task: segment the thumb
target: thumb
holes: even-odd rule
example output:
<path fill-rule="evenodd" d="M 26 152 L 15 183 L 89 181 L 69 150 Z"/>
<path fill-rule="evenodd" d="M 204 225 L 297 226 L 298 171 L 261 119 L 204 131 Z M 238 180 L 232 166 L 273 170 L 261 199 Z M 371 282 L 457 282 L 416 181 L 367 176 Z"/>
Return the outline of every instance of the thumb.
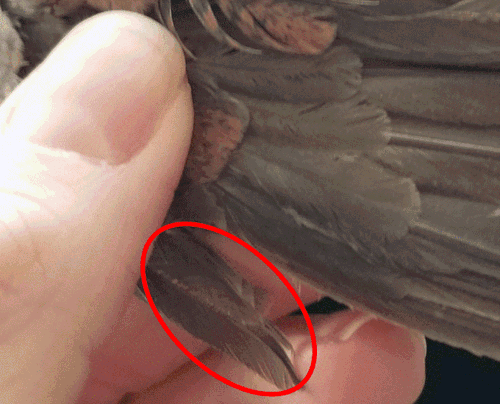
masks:
<path fill-rule="evenodd" d="M 101 13 L 76 27 L 0 107 L 0 159 L 2 166 L 0 177 L 0 354 L 3 363 L 1 402 L 69 402 L 76 397 L 85 380 L 88 368 L 88 355 L 110 330 L 131 296 L 138 278 L 141 251 L 147 238 L 162 222 L 180 177 L 189 146 L 193 111 L 182 51 L 171 35 L 159 25 L 143 16 L 126 12 Z"/>

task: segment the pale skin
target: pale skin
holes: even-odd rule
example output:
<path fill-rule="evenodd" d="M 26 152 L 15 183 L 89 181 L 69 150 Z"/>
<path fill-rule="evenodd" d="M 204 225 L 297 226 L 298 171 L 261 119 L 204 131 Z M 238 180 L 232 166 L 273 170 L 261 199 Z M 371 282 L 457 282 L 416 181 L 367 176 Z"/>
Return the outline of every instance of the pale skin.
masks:
<path fill-rule="evenodd" d="M 225 386 L 191 364 L 160 328 L 149 307 L 132 295 L 139 275 L 140 254 L 147 238 L 161 224 L 181 174 L 189 145 L 193 111 L 182 51 L 170 34 L 148 18 L 126 12 L 107 12 L 78 26 L 34 73 L 0 107 L 1 138 L 0 215 L 0 403 L 118 403 L 126 392 L 136 392 L 133 403 L 413 403 L 423 387 L 425 346 L 421 335 L 379 320 L 368 321 L 343 343 L 338 336 L 351 324 L 359 320 L 360 312 L 344 312 L 336 315 L 312 317 L 319 343 L 318 365 L 306 389 L 284 397 L 269 398 L 253 396 Z M 205 364 L 234 381 L 254 389 L 273 390 L 270 385 L 242 366 L 213 351 L 169 323 L 175 333 L 192 353 L 201 355 Z M 298 307 L 289 294 L 283 293 L 270 272 L 264 277 L 258 265 L 240 258 L 239 269 L 271 294 L 264 312 L 271 318 L 276 319 Z M 296 349 L 296 372 L 305 376 L 310 362 L 310 339 L 303 318 L 285 318 L 278 322 Z M 317 293 L 303 286 L 299 294 L 305 303 L 318 299 Z"/>

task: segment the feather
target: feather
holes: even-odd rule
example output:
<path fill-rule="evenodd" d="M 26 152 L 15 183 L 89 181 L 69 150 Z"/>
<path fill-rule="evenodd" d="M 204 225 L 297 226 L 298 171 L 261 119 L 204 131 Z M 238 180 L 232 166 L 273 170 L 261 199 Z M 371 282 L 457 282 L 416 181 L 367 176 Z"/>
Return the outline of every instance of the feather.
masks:
<path fill-rule="evenodd" d="M 293 276 L 342 302 L 370 311 L 389 320 L 422 330 L 429 337 L 499 360 L 500 302 L 500 212 L 498 192 L 500 188 L 500 147 L 496 117 L 489 114 L 496 106 L 487 97 L 496 97 L 496 76 L 482 73 L 474 76 L 464 73 L 416 70 L 367 70 L 366 89 L 378 105 L 385 107 L 394 118 L 392 125 L 380 124 L 381 114 L 368 114 L 366 121 L 346 118 L 360 105 L 378 110 L 374 105 L 356 103 L 351 100 L 337 102 L 328 100 L 314 106 L 256 99 L 232 93 L 250 109 L 250 122 L 247 135 L 217 180 L 203 185 L 191 184 L 180 190 L 172 211 L 181 218 L 206 222 L 235 233 L 278 262 L 287 263 L 284 268 Z M 337 129 L 345 120 L 353 125 L 352 134 L 344 128 Z M 208 202 L 201 208 L 199 202 L 191 205 L 190 201 L 201 198 Z M 462 104 L 479 107 L 467 113 Z M 406 96 L 400 88 L 409 88 L 411 96 Z M 442 104 L 431 104 L 442 97 Z M 364 99 L 360 91 L 354 98 Z M 424 108 L 428 98 L 431 107 Z M 365 137 L 355 137 L 363 131 Z"/>
<path fill-rule="evenodd" d="M 287 2 L 272 0 L 235 1 L 227 0 L 217 0 L 218 4 L 228 19 L 232 22 L 241 30 L 243 34 L 257 43 L 266 47 L 288 53 L 303 54 L 318 54 L 324 52 L 334 40 L 336 35 L 336 25 L 332 22 L 336 15 L 335 11 L 331 6 L 314 4 L 306 2 Z"/>
<path fill-rule="evenodd" d="M 389 122 L 384 111 L 369 103 L 363 94 L 359 94 L 343 102 L 329 102 L 296 104 L 259 100 L 238 95 L 238 99 L 245 103 L 250 112 L 251 116 L 248 132 L 248 136 L 262 136 L 277 144 L 295 145 L 301 147 L 357 149 L 361 150 L 385 143 L 387 139 L 384 130 Z"/>
<path fill-rule="evenodd" d="M 363 73 L 364 77 L 362 87 L 372 100 L 387 111 L 394 114 L 415 117 L 435 122 L 487 126 L 500 126 L 500 95 L 497 90 L 500 86 L 500 75 L 496 73 L 461 71 L 450 71 L 445 69 L 407 68 L 390 68 L 372 69 L 366 68 Z"/>
<path fill-rule="evenodd" d="M 418 14 L 431 11 L 439 10 L 451 6 L 461 0 L 421 0 L 417 1 L 413 0 L 379 0 L 378 4 L 364 5 L 360 5 L 357 10 L 367 15 L 384 15 L 388 16 L 395 15 L 401 15 Z"/>
<path fill-rule="evenodd" d="M 219 215 L 224 214 L 224 220 L 216 224 L 245 238 L 264 253 L 280 257 L 280 262 L 288 262 L 287 269 L 292 275 L 332 297 L 356 307 L 360 307 L 388 319 L 422 331 L 432 338 L 500 360 L 500 346 L 497 337 L 500 331 L 500 262 L 499 237 L 500 218 L 498 205 L 459 198 L 422 193 L 419 197 L 414 187 L 403 179 L 390 181 L 395 192 L 380 202 L 370 194 L 355 195 L 355 185 L 348 194 L 350 198 L 334 197 L 321 184 L 332 184 L 326 176 L 314 178 L 304 173 L 302 177 L 284 166 L 279 172 L 272 166 L 259 171 L 245 163 L 246 171 L 231 166 L 217 182 L 205 185 L 205 191 L 214 194 Z M 403 194 L 406 189 L 407 209 L 402 209 L 390 196 Z M 289 177 L 283 177 L 282 171 L 289 171 Z M 385 188 L 379 195 L 389 194 Z M 373 187 L 378 183 L 373 175 Z M 283 162 L 274 162 L 275 167 Z M 279 192 L 286 186 L 286 192 Z"/>
<path fill-rule="evenodd" d="M 291 346 L 277 328 L 269 321 L 263 318 L 256 310 L 255 291 L 250 284 L 237 274 L 213 251 L 207 246 L 199 241 L 189 229 L 174 229 L 163 233 L 156 239 L 155 246 L 146 268 L 148 286 L 154 301 L 163 316 L 175 322 L 196 337 L 243 363 L 266 379 L 282 389 L 293 387 L 300 381 L 294 371 L 287 352 L 291 350 Z"/>
<path fill-rule="evenodd" d="M 217 52 L 212 48 L 209 55 L 198 56 L 197 62 L 188 64 L 188 71 L 192 80 L 196 81 L 199 74 L 207 75 L 217 82 L 217 86 L 231 92 L 272 101 L 285 101 L 293 103 L 318 102 L 328 99 L 333 100 L 344 100 L 352 97 L 358 92 L 361 81 L 361 62 L 358 56 L 349 51 L 348 47 L 334 47 L 319 57 L 301 57 L 291 56 L 270 52 L 260 55 L 251 55 L 240 52 L 223 53 L 223 49 Z M 281 63 L 275 63 L 278 58 Z"/>
<path fill-rule="evenodd" d="M 208 0 L 202 0 L 194 1 L 190 0 L 189 3 L 193 11 L 203 26 L 214 38 L 232 48 L 254 54 L 259 54 L 260 50 L 254 49 L 241 44 L 230 36 L 221 28 Z M 172 0 L 159 0 L 156 11 L 159 18 L 180 41 L 186 54 L 191 58 L 194 59 L 195 57 L 191 51 L 186 47 L 180 37 L 174 24 L 172 9 Z"/>
<path fill-rule="evenodd" d="M 0 49 L 1 53 L 0 66 L 0 101 L 2 101 L 10 94 L 20 81 L 20 79 L 17 74 L 23 62 L 23 44 L 18 34 L 15 30 L 6 13 L 0 11 L 0 31 L 2 35 L 0 39 Z"/>
<path fill-rule="evenodd" d="M 236 99 L 226 92 L 221 90 L 216 87 L 212 88 L 207 85 L 197 86 L 193 84 L 193 102 L 196 117 L 193 130 L 192 145 L 186 162 L 185 173 L 190 180 L 197 182 L 206 182 L 216 179 L 226 164 L 231 154 L 241 141 L 249 123 L 249 112 L 247 107 L 240 101 Z"/>
<path fill-rule="evenodd" d="M 190 4 L 202 26 L 189 23 L 194 14 L 175 15 L 180 38 L 192 60 L 187 66 L 196 110 L 195 133 L 185 173 L 166 221 L 193 220 L 221 227 L 245 239 L 292 276 L 330 296 L 394 322 L 422 330 L 429 337 L 500 360 L 500 124 L 498 67 L 500 63 L 500 6 L 497 0 L 382 0 L 378 2 L 360 0 L 254 1 L 218 1 L 227 21 L 205 0 L 190 0 Z M 237 274 L 212 249 L 200 242 L 195 231 L 179 229 L 160 235 L 147 268 L 148 285 L 159 310 L 195 336 L 240 361 L 282 389 L 298 383 L 288 352 L 291 348 L 281 333 L 258 312 L 258 291 Z M 7 58 L 1 80 L 9 86 L 20 61 L 20 46 L 10 26 L 4 23 L 7 55 L 19 55 L 19 60 Z M 167 25 L 175 32 L 170 1 L 165 0 L 158 5 Z M 148 6 L 150 1 L 124 1 L 122 7 Z M 243 45 L 253 40 L 262 50 Z M 63 5 L 79 5 L 79 1 L 66 1 Z M 361 60 L 370 67 L 361 68 Z"/>
<path fill-rule="evenodd" d="M 450 65 L 498 66 L 500 62 L 500 4 L 495 0 L 463 0 L 449 7 L 419 14 L 399 15 L 366 15 L 365 9 L 338 8 L 339 18 L 339 36 L 352 41 L 351 47 L 366 57 L 375 57 L 419 63 L 429 63 Z"/>

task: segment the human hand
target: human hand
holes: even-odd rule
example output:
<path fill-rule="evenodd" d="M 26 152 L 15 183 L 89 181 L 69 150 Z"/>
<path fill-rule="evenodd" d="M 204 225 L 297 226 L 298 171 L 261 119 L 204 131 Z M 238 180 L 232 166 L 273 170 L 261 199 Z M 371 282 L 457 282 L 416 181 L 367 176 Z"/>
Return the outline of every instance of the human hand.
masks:
<path fill-rule="evenodd" d="M 181 49 L 168 32 L 145 17 L 125 12 L 104 13 L 79 25 L 35 71 L 13 93 L 0 108 L 2 171 L 0 178 L 0 323 L 0 357 L 2 361 L 0 403 L 116 403 L 128 391 L 142 391 L 133 402 L 204 403 L 330 403 L 412 403 L 423 387 L 425 350 L 420 336 L 378 320 L 367 323 L 345 343 L 335 338 L 341 330 L 359 319 L 359 313 L 345 312 L 334 316 L 313 318 L 319 343 L 317 368 L 306 389 L 285 397 L 269 398 L 252 396 L 223 385 L 191 364 L 159 327 L 148 306 L 132 296 L 139 274 L 140 253 L 149 235 L 160 226 L 181 175 L 190 140 L 192 108 Z M 204 363 L 235 381 L 255 389 L 270 389 L 269 385 L 242 366 L 209 350 L 204 355 Z M 307 373 L 310 359 L 309 335 L 303 320 L 298 317 L 282 319 L 283 328 L 298 353 L 298 372 Z M 254 267 L 249 277 L 271 292 L 267 315 L 275 319 L 295 308 L 290 296 L 278 293 L 273 279 L 259 278 L 259 269 Z M 201 354 L 207 347 L 170 323 L 172 330 L 192 353 Z M 303 287 L 300 295 L 306 303 L 317 299 L 316 293 Z"/>

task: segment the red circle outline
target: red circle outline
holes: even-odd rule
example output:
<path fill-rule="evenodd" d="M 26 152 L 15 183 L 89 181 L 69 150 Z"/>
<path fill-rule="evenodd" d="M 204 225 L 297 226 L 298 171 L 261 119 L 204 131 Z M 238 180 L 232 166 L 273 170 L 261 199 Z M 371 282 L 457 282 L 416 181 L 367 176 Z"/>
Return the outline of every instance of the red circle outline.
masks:
<path fill-rule="evenodd" d="M 297 293 L 280 271 L 263 255 L 252 246 L 228 232 L 213 226 L 201 223 L 188 221 L 176 222 L 165 225 L 156 230 L 148 239 L 143 249 L 141 257 L 141 281 L 149 304 L 157 319 L 164 330 L 181 351 L 191 359 L 196 365 L 215 378 L 229 386 L 244 392 L 260 396 L 268 396 L 272 397 L 288 395 L 302 388 L 310 379 L 314 371 L 317 360 L 317 342 L 311 319 L 308 314 L 305 307 Z M 197 358 L 189 352 L 175 336 L 165 323 L 154 303 L 148 287 L 145 273 L 146 269 L 146 258 L 149 247 L 159 234 L 167 230 L 178 227 L 193 227 L 200 228 L 212 231 L 229 238 L 253 253 L 263 261 L 278 277 L 284 284 L 290 292 L 296 301 L 306 321 L 311 338 L 312 348 L 312 359 L 308 372 L 302 381 L 294 387 L 285 390 L 274 392 L 262 391 L 248 388 L 233 382 L 216 373 L 205 365 Z"/>

